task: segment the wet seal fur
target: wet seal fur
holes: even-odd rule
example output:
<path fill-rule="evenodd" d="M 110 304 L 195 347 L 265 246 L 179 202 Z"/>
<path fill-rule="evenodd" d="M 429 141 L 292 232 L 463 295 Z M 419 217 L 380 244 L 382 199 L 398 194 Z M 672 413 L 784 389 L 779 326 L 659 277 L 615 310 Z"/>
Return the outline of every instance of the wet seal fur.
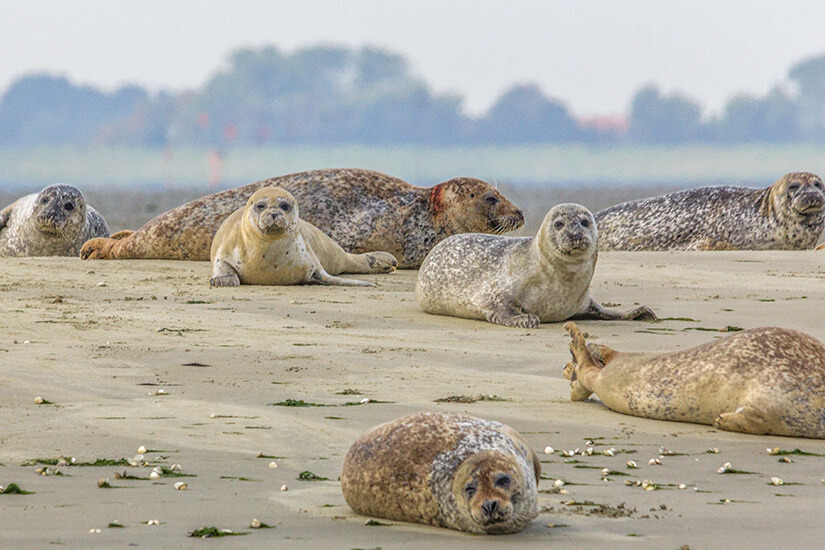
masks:
<path fill-rule="evenodd" d="M 109 228 L 104 218 L 93 208 L 87 205 L 85 198 L 80 190 L 73 186 L 64 184 L 56 184 L 47 187 L 40 192 L 24 196 L 0 212 L 0 256 L 77 256 L 84 242 L 95 237 L 109 237 Z"/>
<path fill-rule="evenodd" d="M 609 409 L 626 414 L 655 419 L 712 425 L 718 429 L 760 435 L 765 434 L 824 439 L 825 435 L 825 346 L 815 338 L 794 330 L 772 327 L 751 329 L 682 351 L 659 353 L 625 353 L 597 344 L 588 344 L 575 323 L 567 322 L 564 327 L 572 338 L 570 348 L 574 358 L 564 369 L 564 377 L 571 381 L 571 401 L 582 401 L 594 392 Z"/>
<path fill-rule="evenodd" d="M 485 319 L 492 323 L 513 327 L 534 328 L 541 322 L 555 322 L 571 319 L 630 320 L 653 320 L 657 317 L 647 306 L 640 306 L 624 312 L 612 312 L 604 309 L 589 296 L 589 288 L 596 264 L 598 233 L 593 215 L 581 205 L 562 204 L 554 207 L 547 214 L 535 238 L 467 234 L 452 236 L 436 246 L 422 264 L 416 284 L 416 296 L 421 307 L 429 313 L 475 319 Z"/>
<path fill-rule="evenodd" d="M 538 515 L 537 486 L 541 471 L 539 459 L 519 433 L 504 424 L 457 413 L 425 412 L 407 416 L 372 428 L 354 442 L 344 460 L 341 482 L 344 497 L 349 506 L 359 514 L 401 521 L 427 524 L 480 534 L 502 534 L 520 531 Z"/>
<path fill-rule="evenodd" d="M 226 217 L 245 204 L 250 195 L 264 187 L 281 187 L 293 194 L 301 208 L 302 218 L 315 226 L 351 253 L 386 251 L 396 256 L 400 268 L 417 268 L 434 245 L 450 235 L 467 232 L 502 233 L 516 229 L 523 224 L 523 213 L 490 185 L 478 179 L 463 177 L 452 179 L 429 188 L 417 187 L 397 178 L 369 170 L 353 169 L 329 169 L 303 172 L 268 179 L 201 198 L 159 215 L 134 232 L 121 232 L 118 239 L 98 239 L 85 244 L 82 253 L 83 259 L 161 259 L 208 260 L 212 237 Z"/>
<path fill-rule="evenodd" d="M 681 191 L 657 197 L 623 203 L 598 212 L 595 217 L 601 234 L 600 250 L 649 251 L 692 250 L 788 250 L 813 249 L 825 228 L 825 187 L 820 176 L 806 172 L 793 172 L 782 177 L 770 187 L 763 189 L 739 187 L 705 187 Z"/>
<path fill-rule="evenodd" d="M 236 211 L 225 220 L 214 237 L 210 254 L 213 265 L 213 276 L 210 280 L 210 286 L 237 286 L 241 284 L 274 285 L 287 285 L 307 283 L 348 286 L 375 286 L 370 282 L 333 277 L 340 273 L 384 273 L 393 271 L 398 263 L 390 253 L 375 252 L 356 255 L 348 253 L 314 226 L 300 219 L 296 200 L 288 191 L 275 187 L 267 187 L 256 192 L 249 198 L 245 207 Z"/>

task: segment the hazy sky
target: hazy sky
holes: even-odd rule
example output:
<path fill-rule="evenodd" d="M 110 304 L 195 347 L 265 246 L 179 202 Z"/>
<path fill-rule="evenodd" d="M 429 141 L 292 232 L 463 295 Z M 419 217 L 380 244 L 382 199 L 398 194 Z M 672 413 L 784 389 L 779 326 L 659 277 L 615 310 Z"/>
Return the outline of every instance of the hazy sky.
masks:
<path fill-rule="evenodd" d="M 447 0 L 315 0 L 221 1 L 3 0 L 0 4 L 0 94 L 20 75 L 43 70 L 67 75 L 76 83 L 89 83 L 110 89 L 126 83 L 139 83 L 153 90 L 197 88 L 237 48 L 271 44 L 286 51 L 317 44 L 384 47 L 408 57 L 413 72 L 428 81 L 437 92 L 456 92 L 465 98 L 465 109 L 473 113 L 483 112 L 501 93 L 516 83 L 535 82 L 549 95 L 563 100 L 577 116 L 626 113 L 632 94 L 645 83 L 657 83 L 666 93 L 678 89 L 713 110 L 719 110 L 730 96 L 742 92 L 761 95 L 784 79 L 790 66 L 806 57 L 825 53 L 825 2 L 814 0 L 773 1 L 751 0 L 675 0 L 637 1 L 603 0 L 529 1 Z"/>

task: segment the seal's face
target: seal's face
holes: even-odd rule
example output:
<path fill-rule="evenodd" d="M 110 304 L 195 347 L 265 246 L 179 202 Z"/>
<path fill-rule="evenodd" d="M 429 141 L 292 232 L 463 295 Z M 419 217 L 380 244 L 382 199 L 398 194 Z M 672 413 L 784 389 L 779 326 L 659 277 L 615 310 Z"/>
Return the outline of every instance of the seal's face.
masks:
<path fill-rule="evenodd" d="M 86 213 L 86 204 L 83 194 L 76 188 L 69 185 L 57 184 L 45 188 L 35 198 L 33 214 L 33 219 L 39 231 L 46 234 L 71 238 L 84 228 Z"/>
<path fill-rule="evenodd" d="M 264 188 L 253 194 L 247 202 L 245 217 L 245 221 L 260 234 L 269 238 L 277 238 L 291 232 L 297 226 L 298 210 L 295 198 L 285 190 L 280 188 Z"/>
<path fill-rule="evenodd" d="M 582 206 L 573 204 L 563 204 L 553 207 L 547 214 L 540 230 L 538 238 L 542 239 L 549 247 L 561 255 L 573 259 L 580 259 L 592 255 L 596 249 L 597 237 L 596 221 L 591 212 Z"/>
<path fill-rule="evenodd" d="M 825 186 L 821 178 L 814 174 L 806 172 L 789 173 L 775 184 L 776 190 L 774 198 L 775 206 L 781 210 L 789 210 L 801 218 L 811 217 L 820 217 L 825 211 Z"/>
<path fill-rule="evenodd" d="M 485 182 L 474 178 L 461 177 L 449 180 L 432 188 L 430 199 L 437 216 L 448 221 L 452 233 L 475 232 L 500 234 L 517 229 L 523 225 L 524 221 L 523 213 L 493 187 Z"/>
<path fill-rule="evenodd" d="M 460 512 L 471 524 L 474 531 L 486 533 L 505 533 L 522 529 L 532 518 L 532 502 L 525 497 L 524 475 L 514 457 L 498 451 L 483 451 L 471 455 L 457 468 L 453 481 L 452 492 Z"/>

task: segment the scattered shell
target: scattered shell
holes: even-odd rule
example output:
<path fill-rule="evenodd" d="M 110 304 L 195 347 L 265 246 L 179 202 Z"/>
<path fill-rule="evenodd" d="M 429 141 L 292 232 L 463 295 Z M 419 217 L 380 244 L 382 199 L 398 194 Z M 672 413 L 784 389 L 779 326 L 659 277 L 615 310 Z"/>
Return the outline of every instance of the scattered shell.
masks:
<path fill-rule="evenodd" d="M 665 447 L 660 447 L 659 451 L 660 455 L 668 456 L 670 455 L 674 455 L 675 453 Z"/>
<path fill-rule="evenodd" d="M 585 443 L 585 445 L 589 447 L 589 446 L 593 446 L 595 443 L 595 442 L 591 440 L 587 440 Z"/>
<path fill-rule="evenodd" d="M 610 449 L 605 450 L 603 454 L 607 456 L 613 457 L 615 454 L 615 449 L 612 448 Z"/>
<path fill-rule="evenodd" d="M 644 490 L 649 491 L 656 490 L 657 486 L 652 482 L 651 481 L 646 479 L 642 481 L 641 485 Z"/>
<path fill-rule="evenodd" d="M 69 466 L 70 464 L 68 460 L 62 457 L 60 457 L 57 462 L 56 466 L 61 467 Z"/>
<path fill-rule="evenodd" d="M 768 448 L 767 447 L 766 452 L 771 455 L 775 455 L 779 454 L 780 451 L 780 447 L 775 447 L 773 448 Z"/>
<path fill-rule="evenodd" d="M 155 472 L 162 476 L 163 473 L 163 468 L 159 466 L 157 466 L 152 469 L 152 472 Z"/>
<path fill-rule="evenodd" d="M 610 471 L 609 468 L 603 468 L 602 470 L 602 474 L 603 476 L 607 476 L 608 475 Z"/>
<path fill-rule="evenodd" d="M 562 488 L 561 490 L 560 488 L 559 494 L 567 494 L 570 492 L 566 489 Z"/>
<path fill-rule="evenodd" d="M 104 282 L 98 282 L 97 285 L 99 287 L 105 287 L 108 285 Z"/>
<path fill-rule="evenodd" d="M 173 485 L 174 489 L 179 490 L 185 490 L 188 488 L 188 484 L 184 482 L 178 482 Z"/>
<path fill-rule="evenodd" d="M 26 344 L 30 344 L 31 342 L 32 341 L 26 340 L 22 343 Z"/>
<path fill-rule="evenodd" d="M 777 486 L 785 484 L 783 483 L 785 482 L 781 479 L 777 477 L 772 477 L 771 480 L 772 485 Z"/>
<path fill-rule="evenodd" d="M 678 489 L 680 489 L 682 490 L 687 488 L 687 485 L 683 483 L 682 483 L 678 485 Z"/>
<path fill-rule="evenodd" d="M 39 405 L 43 403 L 44 401 L 44 399 L 40 396 L 36 396 L 34 399 L 34 403 Z"/>
<path fill-rule="evenodd" d="M 162 475 L 155 471 L 152 471 L 149 475 L 149 479 L 154 479 L 152 480 L 160 479 Z"/>
<path fill-rule="evenodd" d="M 210 413 L 209 418 L 216 418 L 217 416 L 217 414 L 215 413 Z"/>
<path fill-rule="evenodd" d="M 97 482 L 97 486 L 100 488 L 106 487 L 110 486 L 107 478 L 100 478 Z"/>
<path fill-rule="evenodd" d="M 592 456 L 594 452 L 594 450 L 592 447 L 588 447 L 586 450 L 586 452 L 582 454 L 587 454 L 588 456 Z"/>
<path fill-rule="evenodd" d="M 627 461 L 626 466 L 630 469 L 634 469 L 638 467 L 637 463 L 635 461 L 631 460 L 629 461 Z"/>
<path fill-rule="evenodd" d="M 625 483 L 625 485 L 630 486 L 640 486 L 641 484 L 642 483 L 638 480 L 626 480 Z"/>
<path fill-rule="evenodd" d="M 712 454 L 717 454 L 720 452 L 718 448 L 709 447 L 706 452 Z"/>
<path fill-rule="evenodd" d="M 269 468 L 273 469 L 278 468 L 278 464 L 274 461 L 271 461 L 268 466 Z"/>
<path fill-rule="evenodd" d="M 790 458 L 786 456 L 782 458 L 781 461 L 787 463 L 793 463 L 793 459 L 792 461 Z"/>
<path fill-rule="evenodd" d="M 717 469 L 717 473 L 722 474 L 729 472 L 732 468 L 732 466 L 730 462 L 726 462 L 723 466 Z"/>
<path fill-rule="evenodd" d="M 169 471 L 172 472 L 178 471 L 182 471 L 182 468 L 180 464 L 173 464 L 169 467 Z"/>
<path fill-rule="evenodd" d="M 648 464 L 651 465 L 661 465 L 662 463 L 660 459 L 656 458 L 653 458 L 649 460 Z"/>
<path fill-rule="evenodd" d="M 549 455 L 554 454 L 555 451 L 553 447 L 549 446 L 546 446 L 543 453 Z"/>
<path fill-rule="evenodd" d="M 158 525 L 160 524 L 158 520 L 149 520 L 145 523 L 147 523 L 147 525 Z"/>
<path fill-rule="evenodd" d="M 259 519 L 255 518 L 251 521 L 250 526 L 250 528 L 257 529 L 259 529 L 261 527 L 261 523 Z"/>
<path fill-rule="evenodd" d="M 102 531 L 98 528 L 93 528 L 89 530 L 90 535 L 91 534 L 96 534 L 101 532 Z"/>
<path fill-rule="evenodd" d="M 263 451 L 259 451 L 256 455 L 255 458 L 262 458 L 264 455 Z"/>
<path fill-rule="evenodd" d="M 562 452 L 562 455 L 565 457 L 571 457 L 575 455 L 575 451 L 566 450 Z"/>
<path fill-rule="evenodd" d="M 360 400 L 361 405 L 362 404 L 366 404 L 370 402 L 370 399 L 366 397 Z"/>
<path fill-rule="evenodd" d="M 562 487 L 566 484 L 565 483 L 564 481 L 560 479 L 556 479 L 554 482 L 554 486 L 557 487 Z"/>
<path fill-rule="evenodd" d="M 286 484 L 284 484 L 280 487 L 280 491 L 288 491 L 288 488 Z"/>
<path fill-rule="evenodd" d="M 147 448 L 144 446 L 142 445 L 137 449 L 137 453 L 140 454 L 146 454 L 147 452 Z"/>

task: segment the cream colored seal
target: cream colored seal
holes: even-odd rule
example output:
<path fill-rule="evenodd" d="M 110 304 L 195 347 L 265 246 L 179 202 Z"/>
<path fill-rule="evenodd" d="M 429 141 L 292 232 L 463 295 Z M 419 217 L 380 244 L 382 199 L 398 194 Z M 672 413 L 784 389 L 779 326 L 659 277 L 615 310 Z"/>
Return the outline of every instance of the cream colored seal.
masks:
<path fill-rule="evenodd" d="M 268 179 L 203 197 L 159 215 L 134 232 L 120 232 L 117 238 L 92 240 L 83 247 L 81 257 L 85 259 L 125 259 L 134 258 L 157 259 L 208 260 L 213 236 L 222 222 L 233 212 L 244 205 L 251 194 L 264 187 L 281 187 L 292 193 L 300 205 L 303 219 L 317 227 L 350 253 L 384 251 L 393 254 L 399 262 L 398 268 L 417 268 L 435 244 L 455 233 L 478 232 L 499 234 L 519 228 L 523 223 L 523 213 L 487 182 L 467 177 L 454 178 L 431 187 L 414 186 L 400 179 L 374 171 L 358 169 L 328 169 L 296 173 Z"/>
<path fill-rule="evenodd" d="M 84 242 L 94 237 L 108 237 L 109 229 L 105 220 L 95 209 L 87 205 L 85 198 L 79 189 L 73 186 L 64 184 L 56 184 L 47 187 L 40 192 L 22 197 L 0 212 L 0 256 L 77 256 Z"/>
<path fill-rule="evenodd" d="M 719 186 L 691 189 L 656 197 L 624 203 L 599 212 L 595 216 L 600 229 L 600 250 L 651 251 L 684 250 L 754 250 L 785 249 L 789 250 L 812 249 L 819 240 L 825 226 L 825 186 L 820 176 L 807 172 L 793 172 L 785 175 L 771 186 L 764 189 Z"/>
<path fill-rule="evenodd" d="M 564 368 L 564 377 L 571 381 L 571 400 L 582 401 L 594 393 L 609 409 L 626 414 L 656 419 L 712 425 L 719 429 L 744 433 L 816 438 L 825 438 L 825 346 L 813 337 L 794 330 L 772 327 L 751 329 L 686 350 L 660 353 L 622 353 L 600 344 L 588 344 L 575 323 L 569 322 L 564 326 L 572 338 L 570 348 L 574 359 Z"/>
<path fill-rule="evenodd" d="M 340 273 L 386 273 L 394 270 L 397 263 L 391 253 L 375 252 L 356 255 L 348 253 L 315 227 L 299 218 L 295 198 L 284 189 L 269 187 L 255 192 L 248 200 L 246 206 L 229 216 L 220 227 L 214 238 L 211 249 L 213 273 L 209 286 L 236 286 L 240 284 L 267 285 L 289 285 L 307 283 L 350 286 L 373 286 L 370 282 L 336 277 Z"/>
<path fill-rule="evenodd" d="M 598 234 L 594 218 L 586 208 L 575 204 L 563 204 L 553 207 L 547 214 L 535 238 L 467 234 L 450 237 L 435 247 L 422 264 L 417 281 L 416 296 L 421 307 L 429 313 L 475 319 L 485 319 L 492 323 L 513 327 L 537 327 L 540 322 L 556 322 L 574 318 L 581 319 L 652 320 L 657 317 L 649 307 L 640 306 L 624 312 L 613 312 L 604 309 L 589 296 L 589 288 L 596 262 Z"/>
<path fill-rule="evenodd" d="M 503 424 L 457 413 L 424 412 L 407 416 L 372 428 L 354 442 L 344 460 L 341 485 L 345 501 L 359 514 L 402 521 L 428 524 L 480 534 L 502 534 L 520 531 L 538 515 L 537 486 L 541 469 L 537 455 L 516 431 Z"/>

